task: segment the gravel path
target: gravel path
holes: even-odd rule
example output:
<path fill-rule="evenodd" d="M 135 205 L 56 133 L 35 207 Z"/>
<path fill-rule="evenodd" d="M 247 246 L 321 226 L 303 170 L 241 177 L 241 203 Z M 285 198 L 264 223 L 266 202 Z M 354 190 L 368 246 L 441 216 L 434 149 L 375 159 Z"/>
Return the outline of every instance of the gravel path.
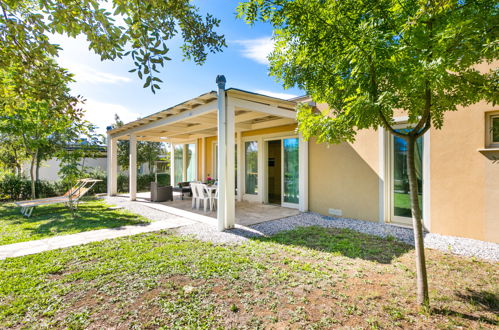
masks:
<path fill-rule="evenodd" d="M 298 215 L 262 223 L 247 227 L 236 225 L 235 229 L 219 232 L 216 227 L 201 223 L 194 223 L 193 221 L 154 209 L 142 204 L 131 202 L 126 198 L 120 197 L 104 197 L 109 203 L 121 206 L 130 211 L 144 216 L 152 220 L 165 220 L 165 214 L 167 214 L 167 220 L 186 220 L 186 225 L 173 229 L 176 233 L 184 235 L 193 235 L 202 240 L 226 244 L 240 244 L 253 237 L 264 236 L 270 236 L 282 231 L 291 230 L 298 227 L 315 226 L 351 229 L 360 232 L 381 237 L 391 236 L 410 245 L 414 245 L 412 229 L 385 224 L 345 218 L 339 218 L 324 216 L 314 213 L 302 213 Z M 470 239 L 442 235 L 431 233 L 425 233 L 425 247 L 461 255 L 473 257 L 499 262 L 499 244 Z"/>
<path fill-rule="evenodd" d="M 391 225 L 345 218 L 326 217 L 315 213 L 303 213 L 298 215 L 290 217 L 266 222 L 247 227 L 238 226 L 234 229 L 223 232 L 219 232 L 212 226 L 198 224 L 180 227 L 174 230 L 179 234 L 194 235 L 200 239 L 217 243 L 241 243 L 252 237 L 261 236 L 269 236 L 277 233 L 281 231 L 291 230 L 298 227 L 315 226 L 340 228 L 344 228 L 353 230 L 367 234 L 383 237 L 392 236 L 397 239 L 410 245 L 414 245 L 413 233 L 412 229 L 404 228 Z M 430 233 L 425 233 L 425 247 L 461 255 L 473 257 L 499 262 L 499 244 L 470 239 L 446 236 Z"/>

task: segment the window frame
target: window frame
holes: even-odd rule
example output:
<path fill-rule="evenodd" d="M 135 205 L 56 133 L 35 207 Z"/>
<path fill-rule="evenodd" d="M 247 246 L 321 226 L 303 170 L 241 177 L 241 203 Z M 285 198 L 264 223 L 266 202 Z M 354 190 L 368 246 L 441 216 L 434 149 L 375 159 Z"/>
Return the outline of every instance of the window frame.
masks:
<path fill-rule="evenodd" d="M 494 141 L 493 138 L 493 124 L 495 120 L 499 121 L 499 112 L 491 112 L 493 113 L 488 113 L 487 118 L 486 124 L 487 144 L 487 148 L 499 148 L 499 141 Z"/>

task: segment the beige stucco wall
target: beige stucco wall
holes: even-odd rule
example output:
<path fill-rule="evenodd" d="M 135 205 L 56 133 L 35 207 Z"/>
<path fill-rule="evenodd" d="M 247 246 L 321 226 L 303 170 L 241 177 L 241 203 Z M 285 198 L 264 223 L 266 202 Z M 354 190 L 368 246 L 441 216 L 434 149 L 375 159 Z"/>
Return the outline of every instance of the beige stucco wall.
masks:
<path fill-rule="evenodd" d="M 431 212 L 431 231 L 440 234 L 465 237 L 488 241 L 499 242 L 499 162 L 494 162 L 493 157 L 499 157 L 499 152 L 494 153 L 477 151 L 486 147 L 485 137 L 486 133 L 486 113 L 499 108 L 482 102 L 467 108 L 454 112 L 446 113 L 443 128 L 439 130 L 431 129 L 430 134 Z"/>
<path fill-rule="evenodd" d="M 309 143 L 309 210 L 327 215 L 330 208 L 343 210 L 341 216 L 371 221 L 379 221 L 379 161 L 378 132 L 371 130 L 363 130 L 358 132 L 355 143 L 343 143 L 335 145 L 324 143 L 318 144 L 313 138 Z"/>

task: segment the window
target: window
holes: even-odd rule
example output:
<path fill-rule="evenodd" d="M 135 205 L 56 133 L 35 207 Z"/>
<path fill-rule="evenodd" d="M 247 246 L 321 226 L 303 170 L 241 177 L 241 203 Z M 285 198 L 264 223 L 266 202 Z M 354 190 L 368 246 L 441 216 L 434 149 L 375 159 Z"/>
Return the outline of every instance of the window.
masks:
<path fill-rule="evenodd" d="M 258 194 L 258 145 L 256 141 L 245 142 L 245 193 L 254 195 Z"/>
<path fill-rule="evenodd" d="M 284 190 L 283 201 L 287 203 L 292 203 L 296 204 L 299 203 L 299 142 L 298 138 L 283 139 L 284 164 L 283 168 L 284 168 L 283 174 Z"/>
<path fill-rule="evenodd" d="M 174 152 L 174 174 L 175 184 L 177 184 L 184 181 L 183 178 L 183 150 L 184 146 L 182 145 L 175 145 Z"/>
<path fill-rule="evenodd" d="M 491 144 L 498 145 L 499 145 L 499 115 L 492 115 L 490 119 L 490 132 L 491 140 L 490 138 Z"/>

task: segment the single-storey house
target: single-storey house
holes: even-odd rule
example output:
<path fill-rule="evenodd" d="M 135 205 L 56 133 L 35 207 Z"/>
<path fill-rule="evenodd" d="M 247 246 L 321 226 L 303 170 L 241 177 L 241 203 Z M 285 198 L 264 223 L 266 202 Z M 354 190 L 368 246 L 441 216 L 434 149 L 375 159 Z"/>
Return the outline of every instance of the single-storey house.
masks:
<path fill-rule="evenodd" d="M 116 195 L 117 139 L 130 139 L 130 199 L 136 199 L 136 141 L 142 140 L 172 143 L 171 185 L 186 181 L 203 180 L 209 176 L 218 179 L 219 201 L 217 215 L 219 230 L 234 227 L 236 201 L 277 204 L 283 207 L 329 215 L 407 226 L 411 225 L 407 178 L 405 142 L 391 135 L 383 129 L 359 131 L 355 142 L 332 145 L 316 143 L 313 139 L 305 141 L 296 130 L 295 109 L 297 102 L 312 102 L 308 97 L 285 100 L 233 88 L 225 89 L 225 78 L 218 76 L 218 92 L 212 91 L 157 113 L 108 131 L 108 194 Z M 499 107 L 482 102 L 461 110 L 445 114 L 444 128 L 429 130 L 418 144 L 418 169 L 424 224 L 426 231 L 499 243 Z M 408 119 L 402 115 L 396 119 L 402 129 Z"/>

